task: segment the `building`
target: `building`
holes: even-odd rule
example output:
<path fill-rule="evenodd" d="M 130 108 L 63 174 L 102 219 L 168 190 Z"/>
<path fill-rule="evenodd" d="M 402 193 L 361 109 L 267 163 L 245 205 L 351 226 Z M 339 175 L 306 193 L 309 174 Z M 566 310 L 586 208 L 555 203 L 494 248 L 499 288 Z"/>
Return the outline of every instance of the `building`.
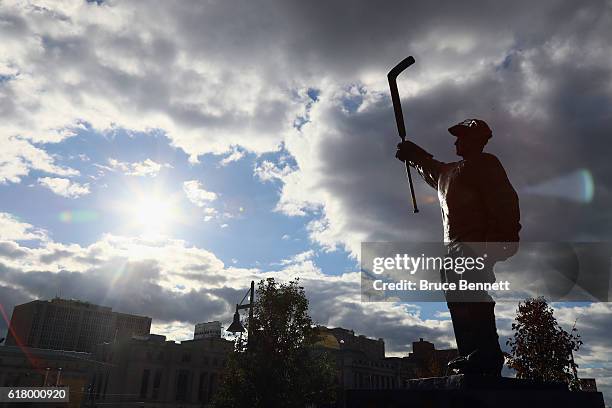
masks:
<path fill-rule="evenodd" d="M 15 346 L 0 346 L 0 387 L 31 387 L 52 386 L 69 386 L 69 404 L 63 403 L 61 407 L 80 407 L 89 379 L 90 373 L 98 363 L 92 360 L 89 353 L 30 348 L 26 347 L 22 348 Z M 43 404 L 49 408 L 54 408 L 55 404 Z"/>
<path fill-rule="evenodd" d="M 50 300 L 37 300 L 16 306 L 13 311 L 5 345 L 20 345 L 36 348 L 90 352 L 96 344 L 111 341 L 115 339 L 128 338 L 134 335 L 144 335 L 149 333 L 151 324 L 151 318 L 147 317 L 114 312 L 110 307 L 101 306 L 82 301 L 56 298 Z"/>
<path fill-rule="evenodd" d="M 381 338 L 375 339 L 367 337 L 363 335 L 355 335 L 354 331 L 342 328 L 325 328 L 321 327 L 320 329 L 332 334 L 339 343 L 342 350 L 360 352 L 371 359 L 385 359 L 385 347 L 384 340 Z"/>
<path fill-rule="evenodd" d="M 317 331 L 321 339 L 317 344 L 319 350 L 330 355 L 336 365 L 338 390 L 336 407 L 344 407 L 345 391 L 351 389 L 385 389 L 396 388 L 400 382 L 400 367 L 398 359 L 385 359 L 385 347 L 383 339 L 374 339 L 361 335 L 355 335 L 354 331 L 341 328 L 328 328 L 320 326 Z"/>
<path fill-rule="evenodd" d="M 446 365 L 450 360 L 458 355 L 457 349 L 437 350 L 433 344 L 422 339 L 412 343 L 412 351 L 407 357 L 385 357 L 385 344 L 382 338 L 375 339 L 360 335 L 355 335 L 354 331 L 341 328 L 328 328 L 320 326 L 318 332 L 321 340 L 317 343 L 319 350 L 323 350 L 333 357 L 337 368 L 339 389 L 337 407 L 345 407 L 344 396 L 346 390 L 363 389 L 396 389 L 405 387 L 408 379 L 445 375 Z"/>
<path fill-rule="evenodd" d="M 199 323 L 195 325 L 194 335 L 194 339 L 200 339 L 212 337 L 217 338 L 221 338 L 221 333 L 222 329 L 220 321 L 211 321 L 213 322 Z"/>
<path fill-rule="evenodd" d="M 400 382 L 399 376 L 400 372 L 399 359 L 385 358 L 385 349 L 384 340 L 369 338 L 363 335 L 355 335 L 354 331 L 341 328 L 334 328 L 318 327 L 320 339 L 318 344 L 334 357 L 338 371 L 338 383 L 342 389 L 373 389 L 396 388 Z"/>
<path fill-rule="evenodd" d="M 201 407 L 210 401 L 217 388 L 229 353 L 233 348 L 233 342 L 220 338 L 207 338 L 180 342 L 166 341 L 165 336 L 152 335 L 135 337 L 97 346 L 93 357 L 101 363 L 91 376 L 87 406 L 96 407 L 121 406 L 133 406 L 157 408 L 168 407 Z"/>
<path fill-rule="evenodd" d="M 412 343 L 412 351 L 408 356 L 401 358 L 401 377 L 403 381 L 415 378 L 421 378 L 443 376 L 447 375 L 447 365 L 449 361 L 458 356 L 458 349 L 436 349 L 433 343 L 424 340 L 420 337 L 420 341 Z"/>

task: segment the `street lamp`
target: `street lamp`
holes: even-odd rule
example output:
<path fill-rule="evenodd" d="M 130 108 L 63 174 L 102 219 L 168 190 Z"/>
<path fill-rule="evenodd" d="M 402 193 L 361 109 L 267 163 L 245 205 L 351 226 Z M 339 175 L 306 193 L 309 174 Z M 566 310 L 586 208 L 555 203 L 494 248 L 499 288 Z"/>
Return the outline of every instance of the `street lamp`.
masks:
<path fill-rule="evenodd" d="M 225 330 L 234 334 L 241 333 L 245 331 L 245 329 L 240 320 L 239 310 L 244 309 L 249 309 L 249 314 L 248 337 L 250 341 L 251 330 L 252 326 L 253 310 L 254 302 L 254 281 L 251 281 L 250 289 L 245 295 L 239 304 L 236 304 L 236 309 L 234 315 L 232 324 Z M 249 297 L 249 303 L 243 304 L 248 295 Z"/>

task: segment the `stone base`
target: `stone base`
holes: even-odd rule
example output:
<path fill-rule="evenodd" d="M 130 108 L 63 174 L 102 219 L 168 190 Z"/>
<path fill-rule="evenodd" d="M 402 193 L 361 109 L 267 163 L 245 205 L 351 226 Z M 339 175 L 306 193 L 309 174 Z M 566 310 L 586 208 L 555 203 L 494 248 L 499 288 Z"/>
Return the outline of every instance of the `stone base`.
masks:
<path fill-rule="evenodd" d="M 387 390 L 346 390 L 346 407 L 351 408 L 460 408 L 466 407 L 475 408 L 515 408 L 542 407 L 559 408 L 604 408 L 603 395 L 599 392 L 572 392 L 568 390 L 566 385 L 557 383 L 549 384 L 511 378 L 491 378 L 462 375 L 410 380 L 406 388 Z"/>

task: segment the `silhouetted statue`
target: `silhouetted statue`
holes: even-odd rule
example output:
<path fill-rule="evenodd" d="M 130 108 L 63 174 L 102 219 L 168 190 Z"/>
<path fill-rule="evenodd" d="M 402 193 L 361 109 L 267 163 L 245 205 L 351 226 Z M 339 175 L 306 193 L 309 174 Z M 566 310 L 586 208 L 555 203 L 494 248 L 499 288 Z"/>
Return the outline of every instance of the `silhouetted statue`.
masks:
<path fill-rule="evenodd" d="M 458 162 L 446 163 L 435 160 L 433 156 L 417 145 L 408 141 L 398 144 L 396 156 L 401 161 L 408 161 L 428 184 L 438 191 L 444 228 L 444 238 L 450 257 L 479 256 L 478 252 L 487 253 L 487 267 L 477 276 L 466 277 L 472 280 L 494 282 L 493 266 L 495 262 L 506 259 L 514 254 L 518 247 L 520 224 L 518 197 L 500 162 L 494 155 L 482 151 L 492 135 L 492 131 L 484 121 L 477 119 L 468 119 L 447 129 L 456 139 L 456 154 L 464 159 Z M 471 373 L 488 376 L 500 376 L 504 360 L 498 340 L 494 311 L 495 302 L 486 291 L 475 291 L 468 294 L 447 291 L 445 295 L 451 316 L 458 349 L 460 356 L 449 363 L 449 367 L 463 373 Z M 442 281 L 453 282 L 467 278 L 449 270 L 441 270 Z"/>

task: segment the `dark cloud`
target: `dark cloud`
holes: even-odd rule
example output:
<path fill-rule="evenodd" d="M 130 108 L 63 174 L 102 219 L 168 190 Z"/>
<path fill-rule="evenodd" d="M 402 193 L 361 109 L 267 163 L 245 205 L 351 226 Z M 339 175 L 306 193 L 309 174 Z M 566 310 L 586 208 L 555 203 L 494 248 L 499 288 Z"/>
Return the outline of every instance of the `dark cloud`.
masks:
<path fill-rule="evenodd" d="M 40 261 L 44 263 L 53 263 L 63 258 L 65 258 L 73 256 L 74 255 L 73 251 L 56 249 L 51 252 L 47 254 L 44 254 L 39 257 Z"/>
<path fill-rule="evenodd" d="M 226 319 L 229 312 L 229 305 L 235 301 L 215 297 L 209 290 L 191 290 L 183 292 L 174 292 L 161 286 L 158 282 L 160 275 L 159 269 L 153 260 L 141 262 L 129 262 L 120 268 L 114 265 L 89 270 L 85 272 L 75 272 L 63 271 L 56 273 L 44 271 L 33 271 L 25 273 L 15 269 L 0 265 L 0 281 L 11 283 L 10 287 L 0 286 L 8 295 L 2 298 L 2 303 L 9 316 L 14 305 L 27 302 L 34 298 L 49 299 L 60 295 L 65 298 L 74 298 L 112 307 L 116 311 L 151 316 L 157 323 L 177 321 L 195 323 L 204 318 L 217 319 Z"/>
<path fill-rule="evenodd" d="M 606 138 L 612 122 L 609 112 L 612 105 L 612 92 L 604 84 L 611 83 L 612 70 L 583 60 L 579 69 L 571 58 L 557 64 L 549 57 L 517 55 L 515 66 L 500 70 L 491 65 L 474 77 L 462 82 L 446 81 L 419 95 L 404 99 L 403 108 L 408 121 L 409 137 L 443 161 L 459 160 L 452 154 L 454 139 L 445 129 L 466 117 L 478 117 L 487 120 L 495 132 L 487 150 L 500 158 L 516 190 L 582 169 L 588 169 L 595 182 L 594 200 L 589 203 L 576 203 L 561 199 L 521 195 L 523 239 L 533 241 L 594 239 L 609 240 L 612 223 L 607 209 L 610 197 L 612 165 L 608 158 L 610 151 Z M 343 230 L 365 234 L 371 240 L 434 240 L 440 237 L 440 218 L 435 192 L 420 180 L 416 181 L 417 194 L 423 211 L 418 215 L 410 214 L 407 182 L 401 164 L 393 159 L 394 147 L 398 140 L 388 98 L 378 99 L 360 112 L 347 114 L 340 103 L 327 105 L 325 115 L 319 118 L 330 131 L 320 133 L 316 126 L 312 132 L 322 170 L 317 175 L 316 190 L 325 191 L 342 209 L 342 215 L 347 221 Z M 539 71 L 539 81 L 545 81 L 548 90 L 541 95 L 529 85 L 532 70 Z M 517 67 L 525 64 L 534 67 L 529 69 Z"/>
<path fill-rule="evenodd" d="M 10 241 L 2 241 L 0 244 L 0 256 L 12 259 L 19 258 L 23 257 L 27 255 L 27 251 L 20 247 L 17 243 Z"/>

